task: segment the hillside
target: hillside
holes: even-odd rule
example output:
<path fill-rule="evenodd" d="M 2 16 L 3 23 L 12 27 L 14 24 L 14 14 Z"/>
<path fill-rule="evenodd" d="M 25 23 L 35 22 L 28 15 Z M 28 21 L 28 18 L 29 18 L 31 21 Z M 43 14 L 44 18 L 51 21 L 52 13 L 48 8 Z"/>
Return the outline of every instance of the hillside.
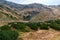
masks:
<path fill-rule="evenodd" d="M 11 2 L 4 0 L 0 0 L 0 13 L 1 17 L 0 15 L 0 20 L 20 20 L 33 22 L 37 22 L 51 20 L 60 19 L 60 15 L 59 12 L 60 14 L 59 10 L 59 6 L 53 7 L 55 6 L 49 6 L 41 4 L 35 3 L 30 4 L 26 5 L 19 4 Z"/>
<path fill-rule="evenodd" d="M 12 2 L 11 2 L 4 0 L 0 0 L 0 40 L 60 40 L 60 5 L 46 5 L 37 3 L 27 4 L 28 5 L 23 4 L 19 4 Z"/>
<path fill-rule="evenodd" d="M 7 6 L 3 5 L 5 4 L 0 4 L 0 20 L 9 20 L 13 19 L 11 20 L 15 19 L 19 19 L 19 17 L 16 13 L 16 12 L 12 10 L 12 9 Z"/>

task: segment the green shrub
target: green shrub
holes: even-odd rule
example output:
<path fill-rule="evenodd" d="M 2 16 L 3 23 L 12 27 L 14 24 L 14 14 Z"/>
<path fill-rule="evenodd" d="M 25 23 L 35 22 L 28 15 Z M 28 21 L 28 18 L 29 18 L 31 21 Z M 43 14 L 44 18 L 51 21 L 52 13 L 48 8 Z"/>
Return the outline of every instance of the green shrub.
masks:
<path fill-rule="evenodd" d="M 44 23 L 42 23 L 40 27 L 40 29 L 49 29 L 48 25 Z"/>
<path fill-rule="evenodd" d="M 5 25 L 0 28 L 2 30 L 10 30 L 12 28 L 10 26 L 6 25 Z"/>
<path fill-rule="evenodd" d="M 29 31 L 25 29 L 27 29 L 27 28 L 25 24 L 26 23 L 18 22 L 16 23 L 11 24 L 12 27 L 23 32 Z"/>
<path fill-rule="evenodd" d="M 60 30 L 60 24 L 55 23 L 51 23 L 50 26 L 52 28 L 56 30 Z"/>
<path fill-rule="evenodd" d="M 46 22 L 49 23 L 50 28 L 52 28 L 56 30 L 60 30 L 60 20 L 51 20 Z"/>
<path fill-rule="evenodd" d="M 28 25 L 31 29 L 35 30 L 39 30 L 38 29 L 37 23 L 27 23 L 27 27 Z"/>
<path fill-rule="evenodd" d="M 4 30 L 0 31 L 0 40 L 17 40 L 18 36 L 18 33 L 15 31 L 7 30 Z"/>
<path fill-rule="evenodd" d="M 60 24 L 60 20 L 59 19 L 54 21 L 57 22 L 55 23 Z"/>

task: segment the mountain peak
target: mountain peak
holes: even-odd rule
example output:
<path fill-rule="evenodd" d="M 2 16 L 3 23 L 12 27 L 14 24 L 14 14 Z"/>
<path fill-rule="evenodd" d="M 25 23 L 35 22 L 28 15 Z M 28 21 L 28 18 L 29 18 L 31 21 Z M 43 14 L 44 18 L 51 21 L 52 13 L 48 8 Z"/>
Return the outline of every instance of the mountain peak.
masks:
<path fill-rule="evenodd" d="M 41 4 L 39 3 L 31 3 L 34 4 Z"/>
<path fill-rule="evenodd" d="M 43 4 L 37 3 L 31 3 L 31 5 L 41 5 Z"/>

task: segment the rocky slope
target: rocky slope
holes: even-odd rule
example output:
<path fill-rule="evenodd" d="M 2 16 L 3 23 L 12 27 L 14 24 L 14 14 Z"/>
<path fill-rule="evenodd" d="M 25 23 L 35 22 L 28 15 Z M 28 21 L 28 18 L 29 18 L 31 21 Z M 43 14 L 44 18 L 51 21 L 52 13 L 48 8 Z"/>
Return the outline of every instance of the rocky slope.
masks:
<path fill-rule="evenodd" d="M 50 20 L 54 20 L 60 18 L 60 16 L 59 7 L 49 6 L 41 4 L 35 3 L 30 4 L 26 5 L 19 4 L 11 2 L 4 0 L 0 0 L 0 13 L 1 17 L 0 15 L 0 20 L 16 20 L 14 19 L 19 20 L 21 20 L 33 22 L 37 22 Z"/>

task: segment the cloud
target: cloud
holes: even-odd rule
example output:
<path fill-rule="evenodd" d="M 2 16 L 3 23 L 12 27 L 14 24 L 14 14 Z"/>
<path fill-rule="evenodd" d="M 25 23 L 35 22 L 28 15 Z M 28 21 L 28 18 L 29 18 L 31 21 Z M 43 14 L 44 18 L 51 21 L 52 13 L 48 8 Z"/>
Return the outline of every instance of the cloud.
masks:
<path fill-rule="evenodd" d="M 26 4 L 35 3 L 42 3 L 46 1 L 44 0 L 25 0 L 27 1 L 23 1 L 22 4 Z"/>
<path fill-rule="evenodd" d="M 14 3 L 26 4 L 35 3 L 39 3 L 49 5 L 55 5 L 60 4 L 60 0 L 7 0 L 9 1 L 16 2 Z"/>

